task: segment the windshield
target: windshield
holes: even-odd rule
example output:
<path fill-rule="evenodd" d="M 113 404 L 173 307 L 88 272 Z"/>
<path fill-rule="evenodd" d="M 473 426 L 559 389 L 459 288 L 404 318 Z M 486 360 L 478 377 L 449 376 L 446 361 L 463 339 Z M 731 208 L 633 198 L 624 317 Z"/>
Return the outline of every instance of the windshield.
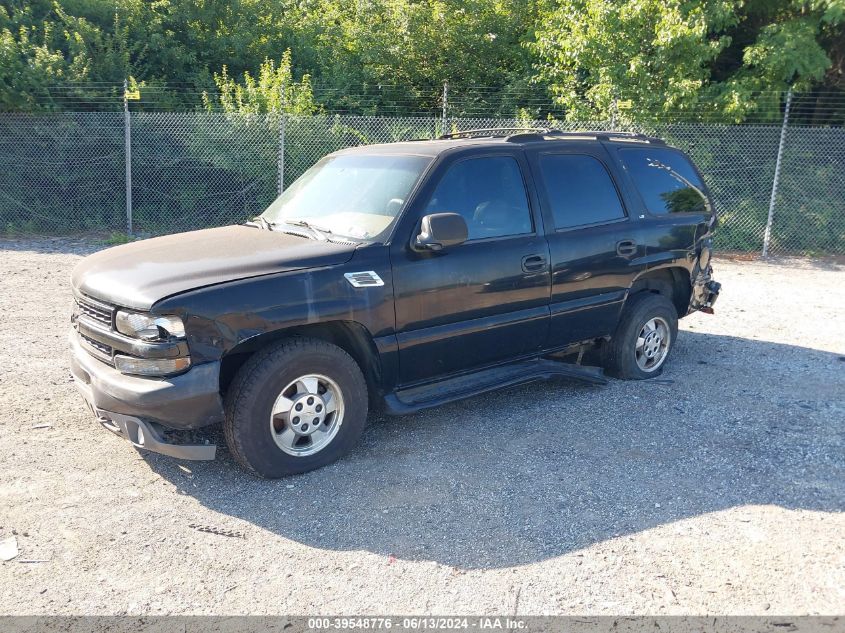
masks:
<path fill-rule="evenodd" d="M 261 216 L 274 225 L 282 223 L 305 223 L 317 230 L 344 237 L 366 240 L 382 239 L 392 225 L 412 188 L 431 159 L 427 157 L 403 155 L 373 155 L 352 154 L 326 157 L 306 172 L 276 199 Z"/>

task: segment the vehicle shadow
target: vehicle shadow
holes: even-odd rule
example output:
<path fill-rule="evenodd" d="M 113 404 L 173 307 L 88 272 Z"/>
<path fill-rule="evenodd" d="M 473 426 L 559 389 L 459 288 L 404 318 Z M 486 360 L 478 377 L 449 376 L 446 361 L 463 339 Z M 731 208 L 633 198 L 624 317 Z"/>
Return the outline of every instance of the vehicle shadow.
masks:
<path fill-rule="evenodd" d="M 769 503 L 786 508 L 834 512 L 845 511 L 845 455 L 841 414 L 845 408 L 845 365 L 836 354 L 787 345 L 683 331 L 671 363 L 661 377 L 643 382 L 614 381 L 602 388 L 556 381 L 513 388 L 410 416 L 375 420 L 352 455 L 316 472 L 277 481 L 259 480 L 241 471 L 223 448 L 217 462 L 182 463 L 191 470 L 190 479 L 174 460 L 153 454 L 145 457 L 152 468 L 208 508 L 318 549 L 361 550 L 405 559 L 430 560 L 465 569 L 514 566 L 551 558 L 614 537 L 737 506 Z"/>

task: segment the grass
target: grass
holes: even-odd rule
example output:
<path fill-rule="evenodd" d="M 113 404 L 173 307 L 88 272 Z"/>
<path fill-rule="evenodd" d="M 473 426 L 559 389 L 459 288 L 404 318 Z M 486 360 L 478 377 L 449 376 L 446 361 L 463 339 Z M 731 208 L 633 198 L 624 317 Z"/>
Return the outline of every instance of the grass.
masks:
<path fill-rule="evenodd" d="M 135 237 L 126 233 L 122 232 L 113 232 L 103 241 L 109 245 L 116 245 L 125 244 L 134 241 Z"/>

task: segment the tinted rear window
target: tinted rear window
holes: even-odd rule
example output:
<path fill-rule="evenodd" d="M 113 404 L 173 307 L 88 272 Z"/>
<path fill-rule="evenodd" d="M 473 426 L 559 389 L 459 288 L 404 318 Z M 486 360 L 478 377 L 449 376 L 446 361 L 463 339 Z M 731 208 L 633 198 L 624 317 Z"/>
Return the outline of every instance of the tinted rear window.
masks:
<path fill-rule="evenodd" d="M 703 212 L 707 210 L 707 203 L 703 193 L 703 183 L 690 162 L 682 153 L 668 149 L 646 148 L 625 148 L 620 150 L 620 155 L 641 195 L 649 212 L 653 214 L 660 214 L 684 212 Z"/>
<path fill-rule="evenodd" d="M 589 155 L 565 154 L 542 154 L 539 159 L 541 173 L 557 229 L 568 228 L 617 220 L 626 217 L 616 189 L 607 171 L 601 162 Z"/>

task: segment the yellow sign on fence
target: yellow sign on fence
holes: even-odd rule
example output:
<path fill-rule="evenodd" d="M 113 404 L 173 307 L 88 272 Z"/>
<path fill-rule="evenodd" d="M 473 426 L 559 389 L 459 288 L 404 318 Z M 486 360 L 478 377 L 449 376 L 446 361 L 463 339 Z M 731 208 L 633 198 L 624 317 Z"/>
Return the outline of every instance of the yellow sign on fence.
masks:
<path fill-rule="evenodd" d="M 140 92 L 139 88 L 134 90 L 125 90 L 125 99 L 130 100 L 140 100 Z"/>

